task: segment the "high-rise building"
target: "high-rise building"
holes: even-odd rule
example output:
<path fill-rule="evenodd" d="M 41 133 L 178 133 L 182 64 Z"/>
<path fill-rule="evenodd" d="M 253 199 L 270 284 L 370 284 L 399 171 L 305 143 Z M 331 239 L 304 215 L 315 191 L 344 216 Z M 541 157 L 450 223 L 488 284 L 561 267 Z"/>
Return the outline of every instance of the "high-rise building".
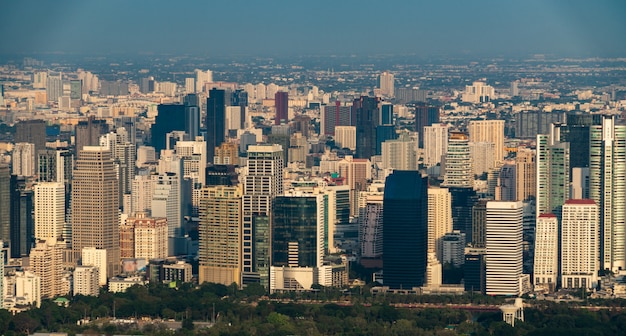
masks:
<path fill-rule="evenodd" d="M 559 223 L 555 214 L 540 214 L 536 223 L 533 271 L 534 279 L 533 283 L 536 288 L 544 287 L 551 291 L 555 290 L 559 276 L 559 248 L 560 244 L 559 237 Z"/>
<path fill-rule="evenodd" d="M 595 201 L 600 210 L 600 251 L 601 269 L 608 269 L 615 272 L 621 269 L 626 269 L 626 172 L 626 126 L 618 125 L 615 116 L 602 116 L 601 125 L 590 126 L 589 194 L 591 199 Z"/>
<path fill-rule="evenodd" d="M 106 268 L 101 270 L 104 277 L 117 275 L 120 270 L 119 221 L 119 210 L 118 183 L 115 166 L 110 152 L 101 147 L 85 146 L 79 153 L 79 158 L 76 162 L 72 184 L 72 246 L 74 263 L 81 259 L 83 248 L 94 248 L 106 250 L 107 260 Z"/>
<path fill-rule="evenodd" d="M 25 178 L 12 175 L 10 185 L 10 202 L 8 203 L 10 208 L 10 228 L 9 226 L 10 238 L 8 241 L 10 246 L 10 254 L 12 258 L 21 258 L 29 255 L 32 246 L 34 242 L 34 229 L 33 206 L 33 191 L 29 189 Z M 4 203 L 2 207 L 7 207 Z"/>
<path fill-rule="evenodd" d="M 440 263 L 443 263 L 442 246 L 442 238 L 445 234 L 453 231 L 453 227 L 451 207 L 451 194 L 447 188 L 428 188 L 427 195 L 428 193 L 428 253 L 435 253 Z"/>
<path fill-rule="evenodd" d="M 353 151 L 356 149 L 356 126 L 336 126 L 334 131 L 334 135 L 335 145 L 340 148 L 347 148 Z"/>
<path fill-rule="evenodd" d="M 195 81 L 195 91 L 196 93 L 203 92 L 204 90 L 205 84 L 214 82 L 213 81 L 213 72 L 210 70 L 203 71 L 196 68 L 195 72 L 196 76 Z"/>
<path fill-rule="evenodd" d="M 100 249 L 93 247 L 86 247 L 81 250 L 81 265 L 86 266 L 92 266 L 97 267 L 99 275 L 98 282 L 100 286 L 106 285 L 109 277 L 107 275 L 103 270 L 107 269 L 110 262 L 108 259 L 108 251 L 104 249 Z M 118 264 L 121 262 L 115 262 Z"/>
<path fill-rule="evenodd" d="M 458 231 L 454 231 L 445 234 L 441 239 L 442 243 L 442 264 L 450 264 L 455 267 L 459 267 L 463 265 L 465 260 L 464 254 L 465 244 L 465 234 Z"/>
<path fill-rule="evenodd" d="M 100 288 L 99 283 L 99 271 L 97 267 L 93 266 L 77 266 L 73 273 L 73 295 L 98 296 Z"/>
<path fill-rule="evenodd" d="M 11 174 L 9 166 L 5 164 L 0 164 L 0 203 L 5 205 L 0 207 L 0 241 L 5 242 L 10 242 L 10 237 L 11 211 L 12 207 L 10 206 L 11 202 Z"/>
<path fill-rule="evenodd" d="M 570 197 L 573 199 L 589 199 L 589 190 L 590 172 L 589 168 L 572 168 L 572 174 L 571 179 L 572 181 L 570 191 Z"/>
<path fill-rule="evenodd" d="M 421 176 L 418 171 L 395 171 L 386 178 L 383 205 L 383 266 L 385 286 L 395 289 L 420 287 L 424 285 L 427 261 L 428 215 L 427 178 Z"/>
<path fill-rule="evenodd" d="M 15 124 L 15 134 L 14 141 L 17 143 L 22 143 L 22 142 L 34 144 L 35 148 L 35 153 L 41 150 L 46 150 L 46 120 L 22 120 Z"/>
<path fill-rule="evenodd" d="M 148 261 L 154 259 L 162 259 L 168 257 L 168 226 L 166 218 L 152 217 L 148 217 L 146 213 L 138 213 L 134 216 L 126 219 L 126 224 L 133 227 L 134 247 L 134 258 L 142 258 Z"/>
<path fill-rule="evenodd" d="M 77 159 L 80 155 L 80 152 L 84 146 L 99 146 L 101 136 L 108 133 L 109 129 L 108 125 L 105 120 L 94 119 L 93 117 L 89 117 L 87 121 L 81 121 L 76 125 L 75 130 L 75 151 Z"/>
<path fill-rule="evenodd" d="M 123 199 L 124 195 L 130 194 L 132 190 L 132 181 L 134 180 L 135 172 L 136 146 L 129 141 L 127 131 L 123 128 L 118 128 L 115 133 L 113 132 L 101 136 L 100 142 L 100 146 L 110 151 L 115 162 L 119 184 L 119 194 L 120 204 L 123 204 Z M 126 214 L 131 209 L 124 209 Z"/>
<path fill-rule="evenodd" d="M 55 241 L 49 241 L 39 240 L 31 251 L 29 258 L 30 264 L 30 270 L 41 278 L 41 294 L 42 298 L 53 298 L 61 295 L 65 295 L 69 293 L 70 288 L 68 279 L 64 279 L 63 264 L 63 250 L 66 244 L 57 245 Z"/>
<path fill-rule="evenodd" d="M 517 193 L 516 189 L 517 185 L 516 177 L 517 177 L 516 171 L 516 167 L 515 162 L 507 160 L 502 166 L 498 175 L 497 184 L 495 192 L 495 200 L 502 201 L 513 201 L 517 200 Z"/>
<path fill-rule="evenodd" d="M 418 170 L 418 148 L 417 137 L 415 133 L 411 134 L 405 131 L 403 131 L 397 140 L 388 140 L 382 143 L 382 163 L 381 165 L 383 169 L 408 170 Z"/>
<path fill-rule="evenodd" d="M 503 161 L 506 154 L 504 144 L 504 120 L 471 120 L 468 125 L 469 138 L 470 142 L 489 142 L 495 144 L 493 161 L 494 161 L 493 167 L 494 166 Z"/>
<path fill-rule="evenodd" d="M 28 177 L 34 176 L 37 170 L 36 167 L 36 158 L 35 145 L 31 143 L 20 142 L 15 144 L 12 154 L 12 170 L 13 175 Z"/>
<path fill-rule="evenodd" d="M 418 133 L 421 139 L 423 133 L 423 141 L 420 147 L 423 148 L 424 156 L 423 162 L 426 167 L 431 167 L 441 163 L 443 160 L 448 148 L 448 125 L 444 124 L 435 123 L 430 126 L 425 126 L 422 133 Z"/>
<path fill-rule="evenodd" d="M 569 184 L 570 144 L 566 142 L 560 142 L 560 125 L 552 124 L 551 133 L 546 135 L 542 134 L 537 135 L 536 162 L 537 171 L 536 174 L 536 215 L 553 213 L 560 219 L 560 208 L 569 197 Z"/>
<path fill-rule="evenodd" d="M 35 226 L 34 230 L 36 239 L 44 240 L 52 242 L 63 238 L 63 229 L 65 225 L 65 184 L 58 182 L 45 182 L 37 184 L 34 188 L 34 222 Z"/>
<path fill-rule="evenodd" d="M 486 234 L 486 208 L 487 200 L 480 199 L 476 202 L 472 208 L 471 216 L 472 226 L 472 245 L 477 248 L 485 248 Z"/>
<path fill-rule="evenodd" d="M 182 131 L 186 129 L 185 118 L 185 105 L 179 104 L 161 104 L 157 106 L 158 113 L 151 128 L 151 146 L 155 148 L 155 153 L 160 154 L 161 150 L 166 149 L 166 135 L 173 131 Z"/>
<path fill-rule="evenodd" d="M 383 71 L 379 76 L 379 81 L 378 81 L 380 92 L 382 96 L 387 98 L 391 98 L 395 97 L 395 75 L 387 71 Z"/>
<path fill-rule="evenodd" d="M 516 189 L 517 195 L 516 200 L 526 200 L 536 195 L 536 158 L 535 151 L 523 147 L 518 149 L 515 161 L 516 165 Z"/>
<path fill-rule="evenodd" d="M 449 136 L 447 149 L 445 157 L 445 172 L 443 186 L 452 187 L 472 188 L 474 179 L 468 137 L 466 134 L 459 132 L 452 132 Z"/>
<path fill-rule="evenodd" d="M 326 218 L 325 203 L 328 199 L 322 194 L 315 194 L 296 191 L 290 191 L 274 199 L 272 225 L 272 239 L 271 262 L 273 266 L 286 267 L 309 267 L 318 268 L 322 266 L 325 249 L 324 249 Z"/>
<path fill-rule="evenodd" d="M 441 108 L 437 106 L 428 105 L 424 104 L 420 104 L 415 107 L 415 131 L 418 132 L 419 140 L 419 144 L 420 148 L 426 148 L 424 143 L 425 135 L 425 128 L 439 123 L 440 119 L 440 114 Z M 447 138 L 447 126 L 446 128 L 446 140 Z"/>
<path fill-rule="evenodd" d="M 486 290 L 486 264 L 485 259 L 486 249 L 477 247 L 469 247 L 465 249 L 464 276 L 464 287 L 466 292 L 479 292 L 484 294 Z"/>
<path fill-rule="evenodd" d="M 383 192 L 371 189 L 366 192 L 361 192 L 360 195 L 364 200 L 364 204 L 359 206 L 359 214 L 358 218 L 359 224 L 359 232 L 358 230 L 360 249 L 360 255 L 362 259 L 378 259 L 382 257 L 383 249 Z"/>
<path fill-rule="evenodd" d="M 244 178 L 244 190 L 242 210 L 243 218 L 243 244 L 247 247 L 243 251 L 243 270 L 242 279 L 243 284 L 259 282 L 268 288 L 269 282 L 269 270 L 270 264 L 272 204 L 274 198 L 283 193 L 283 148 L 279 145 L 257 145 L 248 147 L 247 174 Z"/>
<path fill-rule="evenodd" d="M 200 114 L 201 116 L 199 97 L 195 94 L 189 94 L 184 97 L 185 120 L 185 124 L 184 131 L 188 136 L 189 140 L 193 140 L 199 135 L 200 125 Z"/>
<path fill-rule="evenodd" d="M 356 114 L 356 129 L 357 135 L 356 154 L 356 158 L 369 159 L 376 154 L 376 131 L 377 127 L 380 123 L 379 116 L 379 99 L 372 97 L 362 96 L 358 99 L 355 99 L 353 103 L 353 108 Z"/>
<path fill-rule="evenodd" d="M 561 232 L 561 284 L 563 288 L 585 288 L 590 289 L 597 287 L 598 277 L 598 272 L 600 269 L 598 254 L 599 248 L 598 244 L 599 214 L 599 210 L 597 204 L 592 200 L 567 200 L 563 206 Z"/>
<path fill-rule="evenodd" d="M 289 99 L 288 97 L 288 93 L 280 91 L 275 93 L 275 106 L 276 112 L 274 122 L 275 125 L 280 125 L 289 123 L 288 108 L 288 103 Z"/>
<path fill-rule="evenodd" d="M 40 182 L 59 182 L 65 184 L 68 188 L 71 182 L 71 177 L 73 166 L 73 155 L 68 149 L 46 149 L 37 153 L 37 158 L 36 162 L 37 170 L 37 180 Z"/>
<path fill-rule="evenodd" d="M 207 107 L 205 125 L 207 132 L 206 138 L 207 146 L 207 156 L 208 162 L 213 162 L 216 147 L 220 146 L 225 140 L 225 118 L 226 96 L 226 90 L 212 89 L 209 92 L 209 96 L 207 99 Z"/>
<path fill-rule="evenodd" d="M 521 282 L 523 259 L 522 251 L 523 205 L 521 201 L 512 202 L 500 201 L 488 201 L 486 207 L 486 295 L 503 295 L 518 296 L 522 294 Z"/>
<path fill-rule="evenodd" d="M 199 283 L 208 282 L 219 283 L 227 285 L 234 283 L 241 286 L 243 244 L 242 239 L 242 186 L 214 186 L 201 189 L 199 212 L 200 218 L 199 229 Z"/>
<path fill-rule="evenodd" d="M 472 162 L 472 166 L 473 174 L 479 176 L 487 172 L 491 169 L 495 167 L 495 163 L 493 159 L 495 154 L 495 144 L 490 142 L 469 142 L 470 154 Z"/>
<path fill-rule="evenodd" d="M 567 113 L 567 124 L 565 127 L 561 127 L 561 142 L 570 142 L 570 161 L 569 165 L 570 169 L 570 177 L 572 173 L 572 169 L 576 167 L 583 168 L 590 167 L 590 130 L 592 126 L 602 126 L 604 117 L 600 114 L 593 114 L 576 111 Z"/>
<path fill-rule="evenodd" d="M 491 101 L 495 95 L 495 91 L 493 87 L 483 82 L 479 81 L 475 81 L 472 85 L 467 85 L 462 95 L 462 101 L 472 103 L 482 103 Z"/>
<path fill-rule="evenodd" d="M 336 127 L 339 126 L 355 126 L 357 120 L 353 120 L 352 117 L 351 106 L 346 106 L 341 104 L 341 102 L 337 101 L 334 103 L 336 104 L 324 106 L 321 120 L 320 125 L 320 131 L 325 135 L 335 135 Z"/>
<path fill-rule="evenodd" d="M 63 96 L 63 81 L 61 72 L 49 72 L 47 76 L 47 80 L 46 91 L 48 101 L 58 102 L 59 97 Z"/>
<path fill-rule="evenodd" d="M 182 237 L 184 234 L 184 217 L 186 213 L 186 206 L 189 200 L 187 196 L 191 196 L 186 189 L 189 185 L 183 180 L 182 171 L 177 173 L 167 172 L 153 177 L 154 185 L 151 207 L 151 215 L 155 217 L 160 217 L 167 218 L 168 228 L 168 237 Z"/>

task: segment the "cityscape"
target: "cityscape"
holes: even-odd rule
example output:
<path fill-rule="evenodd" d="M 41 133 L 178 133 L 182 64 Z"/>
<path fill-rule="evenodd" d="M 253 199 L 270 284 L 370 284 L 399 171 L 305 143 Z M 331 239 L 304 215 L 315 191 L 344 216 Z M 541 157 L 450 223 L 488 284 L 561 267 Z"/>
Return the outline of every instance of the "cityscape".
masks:
<path fill-rule="evenodd" d="M 45 30 L 44 10 L 52 5 L 34 0 L 33 27 L 9 32 L 29 4 L 10 4 L 5 14 L 0 14 L 0 332 L 7 335 L 615 335 L 626 331 L 626 51 L 619 42 L 626 34 L 626 24 L 614 22 L 615 14 L 626 9 L 620 2 L 601 1 L 592 13 L 603 12 L 607 23 L 597 26 L 603 38 L 585 40 L 586 34 L 577 35 L 582 47 L 565 38 L 567 24 L 539 23 L 525 35 L 518 32 L 515 20 L 537 20 L 534 1 L 530 5 L 494 5 L 491 13 L 519 11 L 506 40 L 481 49 L 473 38 L 458 43 L 458 53 L 445 40 L 448 29 L 434 30 L 429 38 L 414 36 L 418 46 L 406 46 L 413 24 L 406 23 L 405 13 L 396 15 L 401 23 L 371 35 L 388 43 L 375 49 L 351 48 L 342 38 L 352 37 L 362 24 L 330 23 L 337 14 L 328 14 L 328 26 L 311 32 L 281 15 L 305 9 L 257 8 L 255 4 L 238 12 L 244 17 L 256 9 L 267 16 L 259 27 L 266 25 L 266 45 L 256 41 L 259 31 L 247 31 L 247 38 L 240 34 L 247 24 L 258 24 L 259 16 L 250 17 L 230 34 L 224 17 L 208 24 L 223 37 L 209 36 L 203 46 L 198 29 L 180 34 L 180 27 L 172 27 L 171 36 L 153 24 L 176 6 L 157 1 L 151 18 L 139 17 L 141 4 L 115 3 L 127 11 L 120 18 L 137 14 L 136 26 L 125 21 L 105 32 L 93 28 L 78 29 L 83 17 L 65 31 L 75 44 Z M 73 9 L 100 11 L 102 17 L 113 10 L 113 5 L 81 5 Z M 467 30 L 468 35 L 504 18 L 486 19 Z M 583 16 L 582 1 L 572 1 L 570 15 Z M 558 22 L 554 1 L 546 5 L 545 14 Z M 189 49 L 180 48 L 181 38 L 196 41 Z M 371 3 L 354 11 L 355 16 L 372 9 Z M 328 43 L 312 48 L 315 38 L 324 38 Z M 279 16 L 284 26 L 264 22 Z M 503 32 L 494 32 L 492 38 L 498 42 Z M 554 36 L 538 37 L 552 28 Z M 222 3 L 213 9 L 233 9 Z M 337 5 L 336 11 L 355 3 Z M 312 17 L 301 18 L 306 27 Z"/>

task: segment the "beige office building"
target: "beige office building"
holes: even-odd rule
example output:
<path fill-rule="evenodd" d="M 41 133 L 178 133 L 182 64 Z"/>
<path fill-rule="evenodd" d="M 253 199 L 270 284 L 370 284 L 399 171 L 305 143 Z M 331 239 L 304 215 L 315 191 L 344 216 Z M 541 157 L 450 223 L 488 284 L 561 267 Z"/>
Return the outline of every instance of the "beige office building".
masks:
<path fill-rule="evenodd" d="M 214 186 L 201 189 L 199 214 L 200 218 L 199 231 L 199 283 L 207 282 L 220 283 L 226 285 L 234 283 L 241 286 L 242 240 L 242 218 L 241 214 L 242 200 L 242 192 L 241 187 L 225 186 Z"/>
<path fill-rule="evenodd" d="M 469 139 L 470 142 L 490 142 L 495 144 L 494 153 L 494 166 L 503 161 L 506 154 L 504 144 L 504 120 L 471 120 L 468 125 Z"/>
<path fill-rule="evenodd" d="M 111 156 L 111 152 L 101 147 L 91 146 L 86 146 L 80 151 L 80 155 L 76 163 L 72 185 L 72 245 L 74 264 L 80 259 L 83 248 L 90 247 L 106 250 L 107 258 L 107 265 L 106 270 L 101 270 L 104 275 L 110 277 L 117 275 L 120 271 L 119 213 L 118 183 L 114 161 Z"/>

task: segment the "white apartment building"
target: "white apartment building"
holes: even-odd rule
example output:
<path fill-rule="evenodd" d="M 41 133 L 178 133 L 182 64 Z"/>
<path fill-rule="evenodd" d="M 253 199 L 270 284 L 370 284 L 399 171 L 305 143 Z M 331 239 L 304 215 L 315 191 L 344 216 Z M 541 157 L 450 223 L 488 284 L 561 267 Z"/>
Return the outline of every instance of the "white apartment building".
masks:
<path fill-rule="evenodd" d="M 542 214 L 537 218 L 535 236 L 534 267 L 534 284 L 536 287 L 543 287 L 553 291 L 556 285 L 559 271 L 558 266 L 559 261 L 558 257 L 559 237 L 559 224 L 556 215 L 552 214 Z"/>
<path fill-rule="evenodd" d="M 521 282 L 523 259 L 522 251 L 523 211 L 523 202 L 519 201 L 514 202 L 504 201 L 488 201 L 486 207 L 486 295 L 503 295 L 518 296 L 522 294 Z"/>
<path fill-rule="evenodd" d="M 563 288 L 585 288 L 589 289 L 597 286 L 599 266 L 599 261 L 598 254 L 599 248 L 598 244 L 599 208 L 593 200 L 584 199 L 574 200 L 567 200 L 563 206 L 561 232 L 561 279 Z"/>

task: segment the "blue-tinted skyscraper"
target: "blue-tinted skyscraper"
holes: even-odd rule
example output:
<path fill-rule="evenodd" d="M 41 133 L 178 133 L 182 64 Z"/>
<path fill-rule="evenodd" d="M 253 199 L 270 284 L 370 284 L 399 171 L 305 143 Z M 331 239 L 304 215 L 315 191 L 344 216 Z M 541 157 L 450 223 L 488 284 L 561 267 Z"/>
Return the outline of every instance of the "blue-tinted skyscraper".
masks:
<path fill-rule="evenodd" d="M 155 122 L 152 126 L 151 131 L 151 144 L 155 149 L 156 153 L 160 153 L 160 151 L 166 147 L 166 134 L 176 130 L 181 131 L 185 130 L 185 120 L 184 116 L 185 112 L 185 106 L 181 104 L 161 104 L 157 106 L 158 113 Z"/>
<path fill-rule="evenodd" d="M 189 94 L 184 97 L 185 113 L 185 131 L 188 135 L 189 141 L 195 141 L 195 138 L 199 135 L 200 123 L 200 113 L 199 100 L 197 94 Z"/>
<path fill-rule="evenodd" d="M 215 148 L 221 145 L 225 139 L 225 95 L 226 97 L 225 90 L 211 89 L 209 92 L 209 97 L 207 100 L 207 107 L 205 125 L 207 129 L 206 141 L 207 143 L 207 156 L 208 162 L 213 162 L 215 152 Z"/>
<path fill-rule="evenodd" d="M 367 159 L 376 154 L 376 139 L 377 128 L 380 124 L 379 99 L 374 97 L 369 97 L 363 96 L 358 99 L 354 99 L 353 108 L 356 112 L 356 130 L 357 134 L 356 153 L 355 157 Z"/>
<path fill-rule="evenodd" d="M 418 171 L 395 171 L 386 179 L 383 203 L 383 259 L 384 285 L 394 289 L 410 289 L 414 287 L 420 287 L 424 285 L 427 259 L 428 213 L 427 178 L 421 176 Z"/>

